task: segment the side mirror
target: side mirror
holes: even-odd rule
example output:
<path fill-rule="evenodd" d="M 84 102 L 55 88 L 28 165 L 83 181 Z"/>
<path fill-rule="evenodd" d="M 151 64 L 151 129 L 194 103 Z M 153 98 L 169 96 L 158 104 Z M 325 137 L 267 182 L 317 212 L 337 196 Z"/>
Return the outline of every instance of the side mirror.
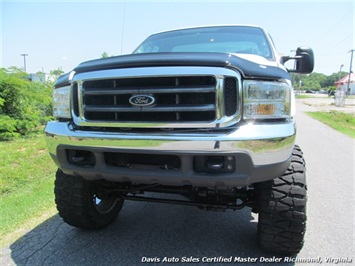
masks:
<path fill-rule="evenodd" d="M 314 68 L 314 54 L 312 49 L 308 47 L 298 47 L 296 51 L 296 55 L 293 57 L 287 56 L 283 56 L 281 59 L 284 64 L 288 60 L 292 59 L 296 60 L 295 65 L 295 69 L 288 69 L 289 72 L 291 72 L 303 74 L 308 74 L 312 72 Z"/>
<path fill-rule="evenodd" d="M 304 74 L 308 74 L 312 72 L 314 68 L 314 54 L 312 49 L 308 47 L 298 47 L 296 51 L 296 57 L 298 56 L 302 57 L 300 59 L 296 59 L 296 67 L 295 72 L 297 73 Z"/>

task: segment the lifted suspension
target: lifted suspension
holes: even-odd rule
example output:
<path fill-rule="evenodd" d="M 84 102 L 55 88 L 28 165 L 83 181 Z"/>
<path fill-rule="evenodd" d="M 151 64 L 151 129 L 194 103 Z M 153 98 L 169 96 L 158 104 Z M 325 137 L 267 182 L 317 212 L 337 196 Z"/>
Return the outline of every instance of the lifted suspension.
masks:
<path fill-rule="evenodd" d="M 140 185 L 135 186 L 129 183 L 113 184 L 106 186 L 102 183 L 100 189 L 100 195 L 112 195 L 113 193 L 126 200 L 151 202 L 158 203 L 162 203 L 178 205 L 193 206 L 206 210 L 224 210 L 228 209 L 237 210 L 247 207 L 255 208 L 255 191 L 253 187 L 235 188 L 227 189 L 205 188 L 186 186 L 179 187 L 171 186 L 162 186 L 158 184 Z M 152 192 L 157 193 L 181 195 L 187 199 L 176 199 L 167 197 L 141 196 L 137 196 L 140 194 L 144 194 L 146 192 Z"/>

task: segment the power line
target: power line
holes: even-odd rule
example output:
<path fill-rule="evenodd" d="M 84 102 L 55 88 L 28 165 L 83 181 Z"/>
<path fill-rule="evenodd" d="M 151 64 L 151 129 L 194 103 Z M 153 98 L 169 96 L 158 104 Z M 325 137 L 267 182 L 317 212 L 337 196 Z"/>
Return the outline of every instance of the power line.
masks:
<path fill-rule="evenodd" d="M 352 33 L 349 35 L 341 41 L 336 44 L 335 46 L 328 50 L 332 50 L 336 48 L 346 40 L 350 37 L 354 36 L 353 35 Z"/>
<path fill-rule="evenodd" d="M 333 25 L 333 26 L 328 29 L 328 31 L 319 38 L 318 38 L 316 43 L 314 44 L 317 44 L 327 35 L 331 32 L 332 32 L 335 27 L 348 16 L 348 14 L 352 12 L 351 8 L 339 21 L 334 24 Z"/>

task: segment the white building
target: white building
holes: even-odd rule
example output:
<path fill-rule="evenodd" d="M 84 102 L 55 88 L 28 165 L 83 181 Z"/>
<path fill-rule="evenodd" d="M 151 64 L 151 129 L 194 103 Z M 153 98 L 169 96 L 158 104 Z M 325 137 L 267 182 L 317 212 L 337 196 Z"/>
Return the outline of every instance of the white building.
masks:
<path fill-rule="evenodd" d="M 28 74 L 31 76 L 29 77 L 31 81 L 44 83 L 49 80 L 50 80 L 50 75 L 45 73 L 39 73 L 41 72 L 34 74 Z"/>
<path fill-rule="evenodd" d="M 351 95 L 355 95 L 355 74 L 353 73 L 351 73 L 350 76 L 350 84 L 349 81 L 349 74 L 348 74 L 333 84 L 336 86 L 336 90 L 339 91 L 344 91 L 346 94 L 348 87 L 348 82 L 349 84 L 349 94 Z"/>

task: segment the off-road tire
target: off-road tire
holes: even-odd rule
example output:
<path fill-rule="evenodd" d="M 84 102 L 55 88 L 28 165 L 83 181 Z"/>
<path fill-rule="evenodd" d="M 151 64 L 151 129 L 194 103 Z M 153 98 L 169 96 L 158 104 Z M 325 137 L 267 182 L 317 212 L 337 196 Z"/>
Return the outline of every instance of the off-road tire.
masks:
<path fill-rule="evenodd" d="M 59 168 L 56 174 L 56 176 L 54 193 L 55 191 L 55 201 L 59 214 L 67 224 L 80 228 L 93 230 L 96 229 L 101 229 L 112 223 L 116 218 L 123 205 L 123 199 L 114 195 L 101 199 L 96 196 L 96 187 L 95 183 L 86 180 L 81 177 L 73 176 L 65 174 Z"/>
<path fill-rule="evenodd" d="M 281 254 L 296 254 L 302 249 L 304 241 L 304 237 L 306 226 L 306 211 L 307 191 L 305 169 L 305 163 L 301 149 L 296 145 L 293 150 L 291 162 L 286 172 L 280 177 L 273 180 L 261 183 L 257 186 L 259 214 L 258 229 L 257 234 L 259 247 L 264 250 Z"/>

